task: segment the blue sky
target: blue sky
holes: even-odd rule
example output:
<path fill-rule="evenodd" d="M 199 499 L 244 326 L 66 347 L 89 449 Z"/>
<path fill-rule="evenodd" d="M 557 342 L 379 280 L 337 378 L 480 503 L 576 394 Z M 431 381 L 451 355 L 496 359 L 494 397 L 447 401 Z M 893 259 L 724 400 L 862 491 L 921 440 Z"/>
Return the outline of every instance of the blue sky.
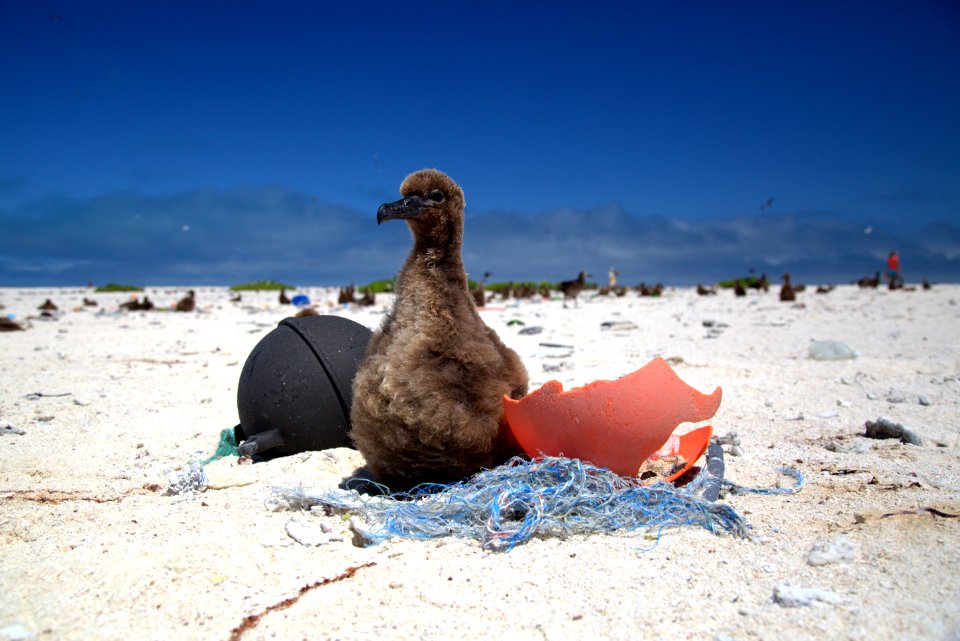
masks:
<path fill-rule="evenodd" d="M 462 184 L 468 200 L 465 259 L 471 274 L 493 271 L 493 280 L 570 278 L 583 268 L 601 279 L 615 265 L 624 282 L 706 283 L 754 270 L 777 275 L 790 269 L 796 280 L 846 282 L 879 269 L 888 250 L 900 249 L 906 278 L 960 281 L 960 6 L 953 2 L 406 3 L 402 2 L 0 2 L 0 285 L 80 284 L 119 281 L 141 284 L 229 284 L 257 278 L 279 278 L 302 285 L 358 283 L 395 274 L 410 245 L 403 224 L 375 225 L 376 206 L 396 197 L 403 176 L 422 167 L 440 167 Z"/>

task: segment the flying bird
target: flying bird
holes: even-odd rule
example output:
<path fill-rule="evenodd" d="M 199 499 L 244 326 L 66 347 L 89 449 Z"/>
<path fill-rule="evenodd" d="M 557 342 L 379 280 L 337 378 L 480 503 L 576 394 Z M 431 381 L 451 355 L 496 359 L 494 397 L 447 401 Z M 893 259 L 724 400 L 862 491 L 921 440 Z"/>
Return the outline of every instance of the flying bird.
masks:
<path fill-rule="evenodd" d="M 760 207 L 761 211 L 764 211 L 773 207 L 774 198 L 770 197 L 772 198 L 768 198 L 766 202 Z"/>
<path fill-rule="evenodd" d="M 461 253 L 463 237 L 465 200 L 461 188 L 446 174 L 429 168 L 409 175 L 399 187 L 403 199 L 380 206 L 377 217 L 379 224 L 392 220 L 405 220 L 413 236 L 413 247 L 397 276 L 395 303 L 371 341 L 353 382 L 352 438 L 375 479 L 396 491 L 424 482 L 450 483 L 497 465 L 522 452 L 503 422 L 503 395 L 518 399 L 526 394 L 529 376 L 520 360 L 481 319 L 469 289 Z"/>

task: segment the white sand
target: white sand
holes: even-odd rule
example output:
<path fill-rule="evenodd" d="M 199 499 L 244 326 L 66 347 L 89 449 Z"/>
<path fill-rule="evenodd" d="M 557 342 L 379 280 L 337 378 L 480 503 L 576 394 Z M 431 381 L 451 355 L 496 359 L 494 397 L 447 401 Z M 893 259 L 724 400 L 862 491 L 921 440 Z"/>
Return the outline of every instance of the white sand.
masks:
<path fill-rule="evenodd" d="M 363 459 L 350 449 L 308 454 L 246 467 L 224 458 L 210 472 L 230 487 L 186 497 L 165 495 L 168 471 L 213 453 L 220 430 L 237 423 L 236 383 L 251 348 L 292 309 L 278 306 L 275 293 L 247 294 L 237 307 L 223 288 L 197 288 L 201 312 L 106 314 L 76 310 L 85 290 L 0 290 L 1 314 L 30 315 L 47 296 L 67 311 L 57 322 L 35 321 L 27 332 L 0 334 L 0 423 L 26 432 L 0 434 L 0 639 L 228 639 L 247 616 L 267 612 L 233 637 L 246 639 L 587 638 L 624 639 L 960 639 L 960 520 L 945 515 L 960 515 L 960 285 L 913 292 L 863 291 L 846 285 L 827 295 L 800 294 L 801 307 L 779 303 L 775 291 L 736 300 L 729 291 L 707 299 L 690 290 L 669 290 L 664 297 L 589 300 L 586 292 L 577 308 L 563 309 L 559 301 L 525 302 L 483 312 L 485 320 L 524 358 L 534 388 L 554 377 L 568 387 L 628 373 L 657 355 L 682 359 L 674 368 L 688 383 L 705 392 L 723 386 L 723 404 L 712 422 L 717 433 L 739 432 L 743 456 L 726 456 L 728 478 L 747 485 L 773 486 L 778 465 L 797 465 L 808 483 L 797 496 L 726 496 L 753 526 L 753 539 L 718 536 L 696 527 L 670 530 L 653 550 L 646 532 L 535 540 L 508 553 L 488 553 L 474 540 L 394 541 L 366 549 L 353 545 L 347 521 L 308 513 L 270 512 L 263 505 L 274 483 L 320 488 L 350 476 Z M 863 438 L 864 422 L 884 415 L 915 430 L 926 442 L 923 447 Z M 842 536 L 854 544 L 852 558 L 815 566 L 805 562 L 813 545 Z M 861 354 L 854 361 L 820 362 L 806 356 L 813 338 L 843 341 Z M 304 293 L 329 301 L 326 309 L 375 328 L 384 309 L 334 309 L 335 291 L 308 289 Z M 292 519 L 317 532 L 322 524 L 333 531 L 319 547 L 303 547 L 286 533 Z M 521 336 L 506 322 L 514 318 L 545 328 L 538 336 Z M 774 592 L 805 598 L 809 604 L 790 608 L 773 601 Z M 101 310 L 112 311 L 127 295 L 97 294 Z M 170 305 L 184 290 L 148 291 L 157 303 Z M 638 329 L 602 331 L 603 321 L 633 321 Z M 358 567 L 351 577 L 300 590 Z M 727 325 L 712 339 L 702 321 Z M 542 342 L 574 345 L 572 350 L 541 347 Z"/>

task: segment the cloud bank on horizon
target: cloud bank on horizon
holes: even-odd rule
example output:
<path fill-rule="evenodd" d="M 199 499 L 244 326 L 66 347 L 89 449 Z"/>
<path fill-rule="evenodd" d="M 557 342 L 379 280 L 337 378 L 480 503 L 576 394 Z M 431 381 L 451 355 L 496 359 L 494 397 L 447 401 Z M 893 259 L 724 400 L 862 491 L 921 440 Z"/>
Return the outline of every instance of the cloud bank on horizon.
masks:
<path fill-rule="evenodd" d="M 142 285 L 227 285 L 269 277 L 302 286 L 360 284 L 395 275 L 410 248 L 410 237 L 403 223 L 376 225 L 374 212 L 365 212 L 276 184 L 219 190 L 201 189 L 166 195 L 118 192 L 87 199 L 52 195 L 0 209 L 0 286 L 80 285 L 120 282 Z M 905 224 L 896 229 L 834 212 L 759 213 L 699 220 L 632 214 L 616 203 L 585 209 L 563 208 L 533 213 L 467 211 L 463 260 L 472 276 L 491 271 L 493 281 L 563 280 L 584 269 L 602 283 L 610 266 L 618 269 L 621 283 L 658 282 L 680 285 L 714 282 L 754 272 L 776 279 L 787 270 L 797 281 L 845 283 L 882 269 L 889 249 L 900 251 L 906 280 L 960 281 L 960 229 L 951 222 L 932 222 L 915 228 Z M 923 195 L 908 193 L 886 196 L 895 199 L 915 199 Z"/>

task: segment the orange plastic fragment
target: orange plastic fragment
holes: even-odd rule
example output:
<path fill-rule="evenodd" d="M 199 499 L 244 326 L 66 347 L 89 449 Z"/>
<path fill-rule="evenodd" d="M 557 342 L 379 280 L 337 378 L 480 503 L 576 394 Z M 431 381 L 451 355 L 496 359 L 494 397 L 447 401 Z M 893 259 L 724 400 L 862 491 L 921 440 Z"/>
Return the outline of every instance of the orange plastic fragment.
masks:
<path fill-rule="evenodd" d="M 704 421 L 712 417 L 719 407 L 722 391 L 719 387 L 710 395 L 703 394 L 686 384 L 662 358 L 655 358 L 642 368 L 615 381 L 598 381 L 565 392 L 560 381 L 550 381 L 518 401 L 504 397 L 504 418 L 519 444 L 530 457 L 542 455 L 577 458 L 626 476 L 635 476 L 642 462 L 659 451 L 680 423 Z M 691 465 L 702 453 L 701 449 L 696 458 L 686 458 Z M 684 446 L 682 438 L 677 447 Z"/>
<path fill-rule="evenodd" d="M 708 448 L 713 430 L 712 426 L 708 425 L 693 430 L 684 434 L 672 434 L 661 448 L 649 458 L 653 459 L 674 456 L 679 456 L 685 461 L 684 465 L 660 480 L 667 482 L 675 480 L 691 469 Z"/>

